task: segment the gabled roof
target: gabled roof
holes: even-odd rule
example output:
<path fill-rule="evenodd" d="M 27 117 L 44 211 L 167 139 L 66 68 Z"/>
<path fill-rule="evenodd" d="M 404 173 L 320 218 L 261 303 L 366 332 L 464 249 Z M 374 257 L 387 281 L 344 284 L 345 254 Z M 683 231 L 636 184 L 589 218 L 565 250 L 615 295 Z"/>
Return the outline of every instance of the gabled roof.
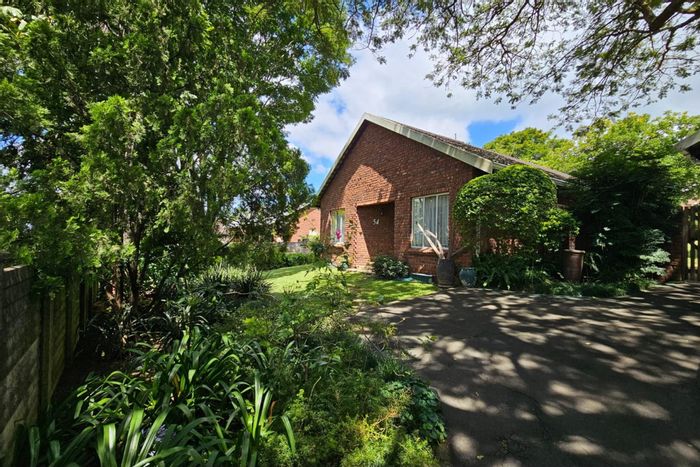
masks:
<path fill-rule="evenodd" d="M 688 136 L 676 144 L 676 148 L 687 153 L 687 154 L 700 160 L 700 130 Z"/>
<path fill-rule="evenodd" d="M 544 172 L 558 185 L 564 185 L 572 176 L 531 162 L 504 155 L 468 144 L 460 141 L 397 122 L 389 119 L 365 113 L 341 151 L 321 186 L 318 194 L 319 198 L 334 176 L 364 126 L 369 122 L 425 145 L 487 173 L 491 173 L 512 164 L 523 164 L 538 168 Z"/>

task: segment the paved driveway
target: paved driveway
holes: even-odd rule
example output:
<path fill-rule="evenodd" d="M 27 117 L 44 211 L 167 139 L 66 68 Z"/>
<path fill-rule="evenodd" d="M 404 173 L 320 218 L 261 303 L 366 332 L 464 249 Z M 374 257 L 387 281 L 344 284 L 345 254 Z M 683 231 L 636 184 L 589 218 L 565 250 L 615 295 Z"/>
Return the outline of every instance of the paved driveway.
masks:
<path fill-rule="evenodd" d="M 700 466 L 700 284 L 666 286 L 637 297 L 601 300 L 546 297 L 485 290 L 464 290 L 452 291 L 383 307 L 376 316 L 397 324 L 399 340 L 417 370 L 439 391 L 450 436 L 449 444 L 452 465 L 514 465 L 547 466 L 590 465 Z"/>

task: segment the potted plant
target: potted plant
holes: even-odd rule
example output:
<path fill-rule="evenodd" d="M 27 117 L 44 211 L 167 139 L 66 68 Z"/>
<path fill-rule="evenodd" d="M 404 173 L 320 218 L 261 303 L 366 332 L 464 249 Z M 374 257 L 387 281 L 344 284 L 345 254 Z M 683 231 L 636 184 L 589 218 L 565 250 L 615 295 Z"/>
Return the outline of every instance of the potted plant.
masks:
<path fill-rule="evenodd" d="M 441 244 L 436 234 L 424 228 L 418 223 L 418 227 L 428 242 L 431 248 L 438 258 L 437 269 L 437 285 L 440 287 L 449 287 L 454 286 L 455 270 L 455 264 L 453 258 L 454 255 L 447 256 L 447 252 Z"/>
<path fill-rule="evenodd" d="M 476 284 L 476 268 L 472 267 L 462 267 L 459 272 L 458 276 L 463 286 L 468 287 L 474 287 Z"/>

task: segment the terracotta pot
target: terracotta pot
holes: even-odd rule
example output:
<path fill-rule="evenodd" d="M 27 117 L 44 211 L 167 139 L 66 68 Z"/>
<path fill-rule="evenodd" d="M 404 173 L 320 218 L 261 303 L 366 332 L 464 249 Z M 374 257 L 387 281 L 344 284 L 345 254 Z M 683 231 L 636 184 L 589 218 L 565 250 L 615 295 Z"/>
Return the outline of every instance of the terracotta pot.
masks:
<path fill-rule="evenodd" d="M 439 259 L 437 266 L 437 285 L 440 287 L 449 287 L 454 286 L 455 268 L 455 262 L 451 259 Z"/>

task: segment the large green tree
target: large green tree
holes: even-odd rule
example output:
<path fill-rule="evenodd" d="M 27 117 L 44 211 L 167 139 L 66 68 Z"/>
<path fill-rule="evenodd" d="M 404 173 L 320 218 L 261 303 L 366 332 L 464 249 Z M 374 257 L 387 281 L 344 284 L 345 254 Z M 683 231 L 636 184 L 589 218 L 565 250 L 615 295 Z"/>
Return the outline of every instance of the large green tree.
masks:
<path fill-rule="evenodd" d="M 601 120 L 577 135 L 576 157 L 583 162 L 574 173 L 571 200 L 575 215 L 582 221 L 582 229 L 594 267 L 592 272 L 605 281 L 627 279 L 641 273 L 660 273 L 659 265 L 664 266 L 669 256 L 663 250 L 667 242 L 678 230 L 677 216 L 682 202 L 700 194 L 700 168 L 675 148 L 675 144 L 684 136 L 700 128 L 700 117 L 690 117 L 684 114 L 669 113 L 657 119 L 646 115 L 630 115 L 618 121 Z"/>
<path fill-rule="evenodd" d="M 576 167 L 576 159 L 569 157 L 573 144 L 571 140 L 554 136 L 551 132 L 529 127 L 522 130 L 512 132 L 498 137 L 483 146 L 485 148 L 503 154 L 513 156 L 524 160 L 531 161 L 568 173 Z"/>
<path fill-rule="evenodd" d="M 297 150 L 288 145 L 282 128 L 309 119 L 317 95 L 328 91 L 348 73 L 348 41 L 342 11 L 336 3 L 264 2 L 241 0 L 92 0 L 40 1 L 15 1 L 0 10 L 0 222 L 0 248 L 8 248 L 20 259 L 34 264 L 46 277 L 57 277 L 70 271 L 114 266 L 114 275 L 132 304 L 137 307 L 146 287 L 158 291 L 153 281 L 178 275 L 211 259 L 231 225 L 238 235 L 271 236 L 274 230 L 284 231 L 293 211 L 309 199 L 310 191 L 304 180 L 308 168 Z"/>
<path fill-rule="evenodd" d="M 621 113 L 632 106 L 666 96 L 672 89 L 689 90 L 688 78 L 700 72 L 700 4 L 695 0 L 580 0 L 531 1 L 527 0 L 346 0 L 350 16 L 350 24 L 371 48 L 380 48 L 384 44 L 406 36 L 415 50 L 421 48 L 429 52 L 435 67 L 430 76 L 438 86 L 455 83 L 477 91 L 477 96 L 505 98 L 511 104 L 536 101 L 549 92 L 563 96 L 564 103 L 556 117 L 563 123 L 575 123 L 587 117 Z"/>

